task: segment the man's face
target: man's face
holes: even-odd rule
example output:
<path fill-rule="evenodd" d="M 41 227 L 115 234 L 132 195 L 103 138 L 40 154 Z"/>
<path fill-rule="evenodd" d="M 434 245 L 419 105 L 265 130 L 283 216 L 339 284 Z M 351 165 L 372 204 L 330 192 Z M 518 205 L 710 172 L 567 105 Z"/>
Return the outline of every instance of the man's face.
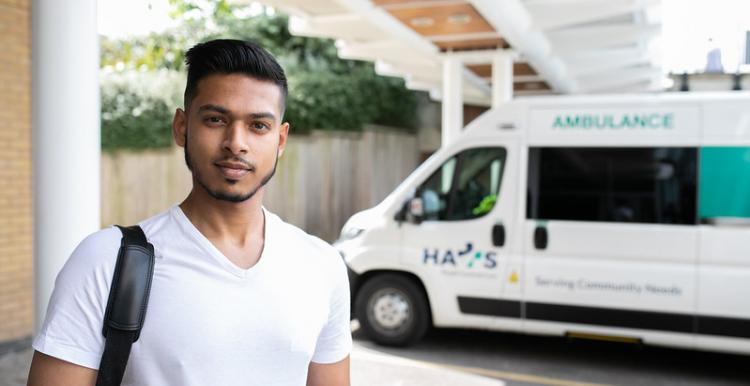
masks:
<path fill-rule="evenodd" d="M 288 133 L 288 123 L 281 123 L 281 89 L 270 81 L 260 81 L 241 74 L 214 74 L 201 79 L 197 85 L 197 92 L 186 111 L 177 110 L 173 123 L 173 134 L 177 144 L 185 148 L 186 161 L 193 174 L 194 189 L 203 189 L 215 199 L 240 203 L 250 198 L 269 181 L 275 170 L 277 159 L 283 153 Z"/>

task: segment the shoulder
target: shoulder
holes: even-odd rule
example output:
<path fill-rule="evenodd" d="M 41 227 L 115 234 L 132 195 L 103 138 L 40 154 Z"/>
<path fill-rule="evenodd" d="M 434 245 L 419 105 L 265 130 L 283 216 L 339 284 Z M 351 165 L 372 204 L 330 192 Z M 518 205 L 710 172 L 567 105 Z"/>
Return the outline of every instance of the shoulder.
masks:
<path fill-rule="evenodd" d="M 138 223 L 149 241 L 156 239 L 163 238 L 161 237 L 171 238 L 171 231 L 174 227 L 174 213 L 177 209 L 176 204 L 169 209 L 153 216 Z"/>
<path fill-rule="evenodd" d="M 63 265 L 57 276 L 55 283 L 56 289 L 69 290 L 83 286 L 89 288 L 91 286 L 107 288 L 114 272 L 122 235 L 119 229 L 113 226 L 90 234 L 80 242 Z"/>
<path fill-rule="evenodd" d="M 121 242 L 122 234 L 118 228 L 114 226 L 110 226 L 91 234 L 82 240 L 73 252 L 66 263 L 66 269 L 74 268 L 93 267 L 102 267 L 111 266 L 113 270 Z"/>
<path fill-rule="evenodd" d="M 267 211 L 269 215 L 269 222 L 274 225 L 272 229 L 275 234 L 271 235 L 281 248 L 294 251 L 296 256 L 302 256 L 305 260 L 318 264 L 322 263 L 330 269 L 337 270 L 341 269 L 338 265 L 343 265 L 343 261 L 337 250 L 327 242 L 313 235 L 308 234 L 303 230 L 291 224 L 285 222 L 275 214 Z"/>
<path fill-rule="evenodd" d="M 122 235 L 119 229 L 115 226 L 110 226 L 95 232 L 89 235 L 83 239 L 76 249 L 77 252 L 83 252 L 90 251 L 97 248 L 119 248 Z"/>
<path fill-rule="evenodd" d="M 78 365 L 96 369 L 98 365 L 103 343 L 101 327 L 109 291 L 109 287 L 116 263 L 121 237 L 120 231 L 114 226 L 92 233 L 80 242 L 58 273 L 45 316 L 45 320 L 33 345 L 37 351 Z"/>
<path fill-rule="evenodd" d="M 95 271 L 99 274 L 105 274 L 109 277 L 113 273 L 122 239 L 122 234 L 119 228 L 113 225 L 95 232 L 89 235 L 81 241 L 70 256 L 65 265 L 61 274 L 65 271 L 74 271 L 79 273 Z M 168 219 L 169 210 L 139 223 L 150 242 L 153 237 L 158 235 L 163 226 Z"/>

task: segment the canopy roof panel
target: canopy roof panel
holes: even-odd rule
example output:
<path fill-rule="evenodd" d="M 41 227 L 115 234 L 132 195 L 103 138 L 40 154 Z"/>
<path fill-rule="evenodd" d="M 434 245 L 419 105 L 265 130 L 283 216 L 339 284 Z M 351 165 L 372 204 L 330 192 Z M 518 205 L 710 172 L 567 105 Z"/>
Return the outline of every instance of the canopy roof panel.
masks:
<path fill-rule="evenodd" d="M 498 51 L 511 51 L 515 58 L 513 82 L 515 95 L 562 93 L 584 93 L 655 90 L 660 87 L 662 75 L 653 38 L 660 36 L 659 0 L 312 0 L 264 0 L 260 2 L 291 14 L 290 30 L 294 35 L 335 38 L 341 58 L 374 61 L 380 75 L 404 77 L 407 87 L 428 91 L 435 97 L 440 98 L 443 58 L 449 55 L 460 56 L 466 67 L 464 74 L 464 101 L 487 106 L 491 101 L 492 57 Z"/>

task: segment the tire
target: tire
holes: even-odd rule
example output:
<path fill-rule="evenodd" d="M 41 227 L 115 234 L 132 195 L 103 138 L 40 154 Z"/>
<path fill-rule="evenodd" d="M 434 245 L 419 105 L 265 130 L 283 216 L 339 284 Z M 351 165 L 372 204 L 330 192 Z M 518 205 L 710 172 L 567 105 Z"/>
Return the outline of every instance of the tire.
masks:
<path fill-rule="evenodd" d="M 431 320 L 428 303 L 423 290 L 412 280 L 404 276 L 393 274 L 383 274 L 373 277 L 363 284 L 356 296 L 355 305 L 355 313 L 363 331 L 372 341 L 381 345 L 402 347 L 413 344 L 423 337 L 431 325 Z"/>

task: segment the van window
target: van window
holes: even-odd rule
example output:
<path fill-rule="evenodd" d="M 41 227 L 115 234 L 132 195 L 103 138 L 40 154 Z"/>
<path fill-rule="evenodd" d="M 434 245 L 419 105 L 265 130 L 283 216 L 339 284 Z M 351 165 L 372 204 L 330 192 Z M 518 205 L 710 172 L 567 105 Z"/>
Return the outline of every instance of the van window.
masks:
<path fill-rule="evenodd" d="M 480 217 L 491 211 L 496 201 L 501 184 L 506 155 L 505 148 L 475 148 L 466 150 L 450 158 L 423 183 L 417 190 L 417 195 L 423 199 L 424 215 L 424 220 L 446 220 L 451 221 L 471 219 Z"/>
<path fill-rule="evenodd" d="M 697 148 L 561 148 L 544 147 L 529 149 L 527 218 L 538 219 L 673 224 L 695 224 L 697 220 Z"/>

